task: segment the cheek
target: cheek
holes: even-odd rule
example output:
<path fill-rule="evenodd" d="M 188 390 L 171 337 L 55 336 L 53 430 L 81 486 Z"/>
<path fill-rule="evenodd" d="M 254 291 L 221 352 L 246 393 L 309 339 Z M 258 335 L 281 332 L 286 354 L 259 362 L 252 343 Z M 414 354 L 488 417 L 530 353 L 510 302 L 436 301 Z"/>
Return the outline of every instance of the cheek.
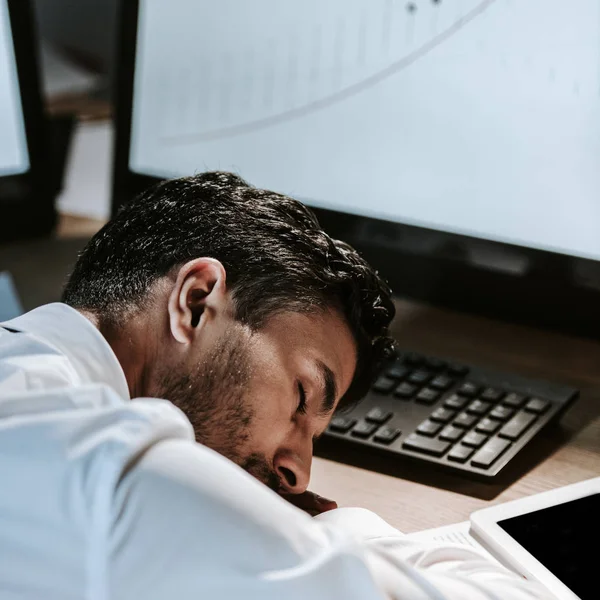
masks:
<path fill-rule="evenodd" d="M 252 377 L 249 386 L 247 400 L 251 405 L 253 417 L 251 426 L 250 437 L 255 447 L 268 448 L 279 446 L 293 427 L 292 416 L 294 408 L 290 391 L 290 384 L 280 375 L 278 379 L 274 375 Z"/>
<path fill-rule="evenodd" d="M 253 356 L 261 357 L 254 363 L 247 391 L 246 400 L 250 405 L 253 415 L 250 434 L 250 440 L 256 450 L 259 447 L 267 449 L 277 447 L 288 434 L 293 426 L 291 418 L 294 410 L 293 384 L 290 376 L 286 374 L 284 366 L 268 352 L 260 353 L 258 349 L 254 349 Z"/>
<path fill-rule="evenodd" d="M 291 418 L 292 410 L 288 391 L 287 398 L 282 394 L 281 388 L 276 385 L 265 385 L 263 381 L 257 387 L 249 390 L 249 400 L 252 404 L 253 419 L 251 427 L 253 432 L 251 436 L 257 443 L 272 444 L 280 442 L 288 433 L 293 424 Z"/>

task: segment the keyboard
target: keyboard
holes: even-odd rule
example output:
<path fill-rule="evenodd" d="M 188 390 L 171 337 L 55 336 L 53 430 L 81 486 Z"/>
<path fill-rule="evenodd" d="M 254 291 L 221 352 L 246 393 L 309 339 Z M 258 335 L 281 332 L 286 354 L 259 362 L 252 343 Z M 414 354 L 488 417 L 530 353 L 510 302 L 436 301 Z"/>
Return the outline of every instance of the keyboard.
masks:
<path fill-rule="evenodd" d="M 337 411 L 323 437 L 330 443 L 349 444 L 363 448 L 365 452 L 378 451 L 403 459 L 416 460 L 476 478 L 489 480 L 497 475 L 507 466 L 544 426 L 561 415 L 578 396 L 578 390 L 546 381 L 529 379 L 513 374 L 504 374 L 471 365 L 458 364 L 438 357 L 425 356 L 408 351 L 401 352 L 385 366 L 365 398 L 354 409 Z"/>

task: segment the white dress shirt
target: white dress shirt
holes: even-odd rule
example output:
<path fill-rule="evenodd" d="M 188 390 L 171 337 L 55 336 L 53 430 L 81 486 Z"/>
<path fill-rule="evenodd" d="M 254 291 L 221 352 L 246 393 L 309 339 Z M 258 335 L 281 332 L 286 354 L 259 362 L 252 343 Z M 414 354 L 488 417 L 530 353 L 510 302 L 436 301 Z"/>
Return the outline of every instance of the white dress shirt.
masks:
<path fill-rule="evenodd" d="M 50 304 L 4 324 L 17 333 L 0 328 L 0 599 L 91 600 L 163 600 L 233 599 L 268 600 L 383 599 L 529 600 L 546 597 L 540 589 L 465 547 L 426 545 L 409 540 L 374 514 L 362 509 L 338 509 L 314 519 L 292 506 L 227 459 L 194 441 L 193 428 L 183 413 L 166 400 L 130 399 L 124 372 L 108 343 L 87 319 L 65 304 Z"/>

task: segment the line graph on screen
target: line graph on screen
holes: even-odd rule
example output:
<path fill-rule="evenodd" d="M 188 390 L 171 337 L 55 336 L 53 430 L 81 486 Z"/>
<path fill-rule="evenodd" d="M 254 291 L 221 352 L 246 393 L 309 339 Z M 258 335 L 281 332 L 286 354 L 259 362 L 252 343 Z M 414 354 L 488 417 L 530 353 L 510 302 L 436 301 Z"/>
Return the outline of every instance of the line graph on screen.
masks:
<path fill-rule="evenodd" d="M 320 20 L 317 15 L 297 29 L 272 27 L 279 35 L 269 31 L 241 41 L 234 47 L 215 52 L 198 45 L 193 62 L 165 70 L 157 84 L 156 97 L 162 106 L 172 107 L 161 126 L 160 140 L 166 145 L 183 145 L 225 138 L 253 132 L 303 117 L 349 99 L 381 83 L 413 65 L 466 28 L 499 0 L 431 0 L 421 3 L 392 0 L 377 0 L 340 6 L 345 9 L 333 18 Z"/>

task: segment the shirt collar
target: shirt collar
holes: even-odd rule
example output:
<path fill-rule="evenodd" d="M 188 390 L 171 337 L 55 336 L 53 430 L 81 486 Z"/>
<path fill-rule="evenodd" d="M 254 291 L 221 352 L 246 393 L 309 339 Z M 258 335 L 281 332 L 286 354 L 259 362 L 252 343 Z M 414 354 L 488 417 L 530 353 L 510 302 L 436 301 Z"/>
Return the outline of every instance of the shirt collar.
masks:
<path fill-rule="evenodd" d="M 52 303 L 35 309 L 23 315 L 2 324 L 13 329 L 31 334 L 46 341 L 68 357 L 83 383 L 99 383 L 111 386 L 123 399 L 130 399 L 128 386 L 123 369 L 111 347 L 99 330 L 85 317 L 68 305 L 60 303 Z"/>

